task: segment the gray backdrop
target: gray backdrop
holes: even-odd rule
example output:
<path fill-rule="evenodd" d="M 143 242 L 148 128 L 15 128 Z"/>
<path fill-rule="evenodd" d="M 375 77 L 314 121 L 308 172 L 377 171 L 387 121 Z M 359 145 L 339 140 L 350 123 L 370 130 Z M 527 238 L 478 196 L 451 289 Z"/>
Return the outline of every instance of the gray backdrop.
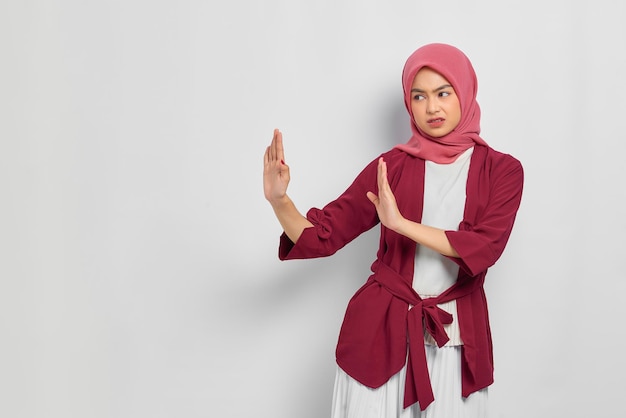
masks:
<path fill-rule="evenodd" d="M 289 193 L 302 211 L 334 199 L 372 158 L 409 137 L 409 122 L 403 106 L 400 77 L 404 61 L 413 50 L 428 42 L 449 42 L 466 51 L 478 73 L 483 138 L 495 148 L 520 158 L 526 170 L 525 194 L 516 226 L 504 256 L 489 273 L 487 287 L 495 346 L 496 382 L 491 388 L 492 417 L 622 417 L 626 345 L 624 337 L 624 189 L 626 36 L 624 6 L 614 1 L 502 1 L 244 0 L 232 2 L 143 0 L 1 0 L 0 17 L 0 417 L 24 417 L 230 417 L 315 418 L 329 416 L 334 374 L 334 347 L 347 300 L 367 277 L 377 246 L 377 230 L 371 231 L 329 259 L 281 262 L 276 258 L 280 227 L 262 194 L 262 155 L 275 127 L 282 128 L 293 179 Z"/>

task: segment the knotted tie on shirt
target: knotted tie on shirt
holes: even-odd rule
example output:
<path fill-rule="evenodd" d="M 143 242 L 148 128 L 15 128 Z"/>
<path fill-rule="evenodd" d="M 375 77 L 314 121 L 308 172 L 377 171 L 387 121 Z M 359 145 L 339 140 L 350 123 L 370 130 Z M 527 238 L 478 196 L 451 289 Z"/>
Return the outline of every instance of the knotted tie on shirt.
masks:
<path fill-rule="evenodd" d="M 434 400 L 427 364 L 424 342 L 424 328 L 433 338 L 439 347 L 443 346 L 450 340 L 443 326 L 453 322 L 453 316 L 436 305 L 456 298 L 453 292 L 445 292 L 438 297 L 422 299 L 406 280 L 384 263 L 378 263 L 377 272 L 371 277 L 394 296 L 409 304 L 408 321 L 407 327 L 408 333 L 409 351 L 405 386 L 404 409 L 418 401 L 422 411 Z"/>

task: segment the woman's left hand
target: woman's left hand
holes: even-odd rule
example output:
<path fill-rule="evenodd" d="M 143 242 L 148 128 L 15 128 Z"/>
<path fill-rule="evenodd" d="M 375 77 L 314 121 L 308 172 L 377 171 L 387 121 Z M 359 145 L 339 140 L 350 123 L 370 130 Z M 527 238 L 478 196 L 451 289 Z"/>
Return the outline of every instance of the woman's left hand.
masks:
<path fill-rule="evenodd" d="M 392 230 L 397 231 L 405 220 L 399 211 L 395 197 L 388 182 L 387 173 L 387 164 L 381 156 L 378 163 L 378 168 L 377 177 L 379 193 L 378 196 L 371 192 L 367 192 L 367 197 L 375 206 L 381 223 L 386 227 Z"/>

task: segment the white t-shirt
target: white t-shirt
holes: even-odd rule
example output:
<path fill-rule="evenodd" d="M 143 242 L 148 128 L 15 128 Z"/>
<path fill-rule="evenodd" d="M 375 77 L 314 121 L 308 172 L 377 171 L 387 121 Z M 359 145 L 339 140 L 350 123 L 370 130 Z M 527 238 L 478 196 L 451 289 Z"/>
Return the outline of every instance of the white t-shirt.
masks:
<path fill-rule="evenodd" d="M 424 199 L 421 224 L 447 230 L 457 230 L 459 225 L 463 218 L 466 196 L 466 186 L 473 147 L 461 154 L 454 162 L 447 164 L 442 164 L 426 161 L 424 187 Z M 418 245 L 416 251 L 413 287 L 422 298 L 435 297 L 441 294 L 456 282 L 458 273 L 458 265 L 449 259 L 428 248 Z M 453 324 L 444 326 L 451 340 L 445 345 L 461 345 L 457 316 L 455 300 L 439 305 L 442 309 L 452 314 L 454 318 Z M 427 343 L 434 344 L 434 339 L 426 332 L 425 337 Z"/>

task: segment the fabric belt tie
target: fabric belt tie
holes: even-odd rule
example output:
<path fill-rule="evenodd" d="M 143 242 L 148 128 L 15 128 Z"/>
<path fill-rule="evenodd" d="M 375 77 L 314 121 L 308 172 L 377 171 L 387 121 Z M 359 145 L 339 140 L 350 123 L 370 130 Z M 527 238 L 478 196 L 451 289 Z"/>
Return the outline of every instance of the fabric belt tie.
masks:
<path fill-rule="evenodd" d="M 443 346 L 449 341 L 449 337 L 445 331 L 444 326 L 453 322 L 453 316 L 439 307 L 438 304 L 454 299 L 447 291 L 438 297 L 422 299 L 405 279 L 384 263 L 378 262 L 375 274 L 370 277 L 377 282 L 394 296 L 413 306 L 408 311 L 408 322 L 407 326 L 409 349 L 404 398 L 404 409 L 418 401 L 421 410 L 425 410 L 434 400 L 428 368 L 424 343 L 424 328 L 431 335 L 439 347 Z"/>

